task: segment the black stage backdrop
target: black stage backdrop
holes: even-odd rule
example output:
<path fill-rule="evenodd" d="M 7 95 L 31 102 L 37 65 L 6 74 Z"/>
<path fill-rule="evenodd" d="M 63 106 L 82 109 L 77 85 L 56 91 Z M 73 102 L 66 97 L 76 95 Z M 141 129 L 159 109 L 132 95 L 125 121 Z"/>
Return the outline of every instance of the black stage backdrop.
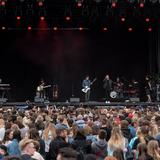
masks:
<path fill-rule="evenodd" d="M 122 77 L 126 81 L 134 77 L 142 83 L 145 75 L 148 71 L 148 32 L 135 32 L 130 33 L 126 31 L 99 32 L 95 31 L 6 31 L 0 33 L 0 41 L 1 51 L 0 56 L 1 60 L 0 65 L 0 76 L 3 80 L 3 83 L 11 83 L 11 93 L 12 101 L 16 101 L 33 100 L 35 95 L 36 88 L 41 78 L 43 77 L 47 84 L 59 84 L 60 100 L 67 100 L 73 93 L 75 97 L 82 98 L 81 87 L 81 82 L 86 74 L 90 75 L 92 80 L 95 76 L 98 79 L 92 87 L 92 91 L 91 96 L 92 100 L 102 100 L 103 94 L 103 80 L 106 73 L 110 74 L 111 78 L 114 79 L 118 76 Z M 50 98 L 52 97 L 52 88 L 48 90 Z"/>

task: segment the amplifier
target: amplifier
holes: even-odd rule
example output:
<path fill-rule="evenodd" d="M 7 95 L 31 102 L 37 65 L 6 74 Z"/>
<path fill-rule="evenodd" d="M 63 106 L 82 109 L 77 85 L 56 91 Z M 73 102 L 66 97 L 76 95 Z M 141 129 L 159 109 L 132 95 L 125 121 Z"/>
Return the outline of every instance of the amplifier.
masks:
<path fill-rule="evenodd" d="M 134 98 L 130 98 L 130 101 L 133 102 L 140 102 L 140 98 L 136 97 Z"/>
<path fill-rule="evenodd" d="M 34 102 L 39 103 L 41 103 L 45 101 L 45 99 L 43 98 L 35 97 L 34 100 Z"/>
<path fill-rule="evenodd" d="M 77 103 L 81 102 L 80 101 L 80 98 L 72 98 L 74 97 L 70 98 L 70 102 Z"/>
<path fill-rule="evenodd" d="M 5 98 L 0 98 L 0 103 L 8 102 L 6 101 L 9 99 Z"/>
<path fill-rule="evenodd" d="M 160 101 L 160 84 L 157 84 L 157 101 Z"/>

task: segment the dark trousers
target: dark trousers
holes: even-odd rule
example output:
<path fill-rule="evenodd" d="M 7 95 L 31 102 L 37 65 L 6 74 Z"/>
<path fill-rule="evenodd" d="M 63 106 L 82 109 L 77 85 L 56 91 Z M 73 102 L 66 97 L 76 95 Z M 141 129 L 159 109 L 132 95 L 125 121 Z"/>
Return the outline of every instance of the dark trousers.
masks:
<path fill-rule="evenodd" d="M 111 91 L 106 89 L 105 92 L 106 96 L 105 94 L 106 97 L 106 100 L 110 100 L 110 93 Z"/>
<path fill-rule="evenodd" d="M 90 90 L 88 90 L 86 94 L 85 92 L 85 101 L 89 101 L 90 99 Z"/>
<path fill-rule="evenodd" d="M 41 90 L 43 91 L 40 91 L 40 98 L 44 98 L 45 100 L 46 97 L 45 90 Z"/>

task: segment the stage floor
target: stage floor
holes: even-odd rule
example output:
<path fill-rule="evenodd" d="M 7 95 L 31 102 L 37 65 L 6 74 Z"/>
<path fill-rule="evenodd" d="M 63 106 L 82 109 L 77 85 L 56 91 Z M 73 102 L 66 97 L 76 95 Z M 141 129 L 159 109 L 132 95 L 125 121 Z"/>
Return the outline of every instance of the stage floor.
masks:
<path fill-rule="evenodd" d="M 49 106 L 68 106 L 85 107 L 89 106 L 96 107 L 117 107 L 134 106 L 143 106 L 145 107 L 150 106 L 154 106 L 152 107 L 156 106 L 158 107 L 160 106 L 160 102 L 109 102 L 111 103 L 101 102 L 92 101 L 88 102 L 51 102 L 47 101 L 43 102 L 31 102 L 28 101 L 24 102 L 0 102 L 0 106 L 3 107 L 15 107 L 34 106 L 44 107 Z"/>

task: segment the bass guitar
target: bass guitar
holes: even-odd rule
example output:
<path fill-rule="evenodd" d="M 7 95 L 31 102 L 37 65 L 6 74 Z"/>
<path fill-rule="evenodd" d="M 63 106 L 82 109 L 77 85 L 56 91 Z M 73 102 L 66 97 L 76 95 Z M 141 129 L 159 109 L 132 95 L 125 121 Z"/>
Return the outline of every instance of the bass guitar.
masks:
<path fill-rule="evenodd" d="M 87 93 L 90 89 L 90 87 L 89 86 L 85 86 L 82 90 L 82 92 Z M 97 79 L 98 78 L 93 78 L 95 79 L 91 82 L 91 86 Z"/>
<path fill-rule="evenodd" d="M 40 92 L 47 88 L 51 87 L 51 85 L 43 86 L 45 85 L 40 85 L 37 87 L 37 91 Z"/>

